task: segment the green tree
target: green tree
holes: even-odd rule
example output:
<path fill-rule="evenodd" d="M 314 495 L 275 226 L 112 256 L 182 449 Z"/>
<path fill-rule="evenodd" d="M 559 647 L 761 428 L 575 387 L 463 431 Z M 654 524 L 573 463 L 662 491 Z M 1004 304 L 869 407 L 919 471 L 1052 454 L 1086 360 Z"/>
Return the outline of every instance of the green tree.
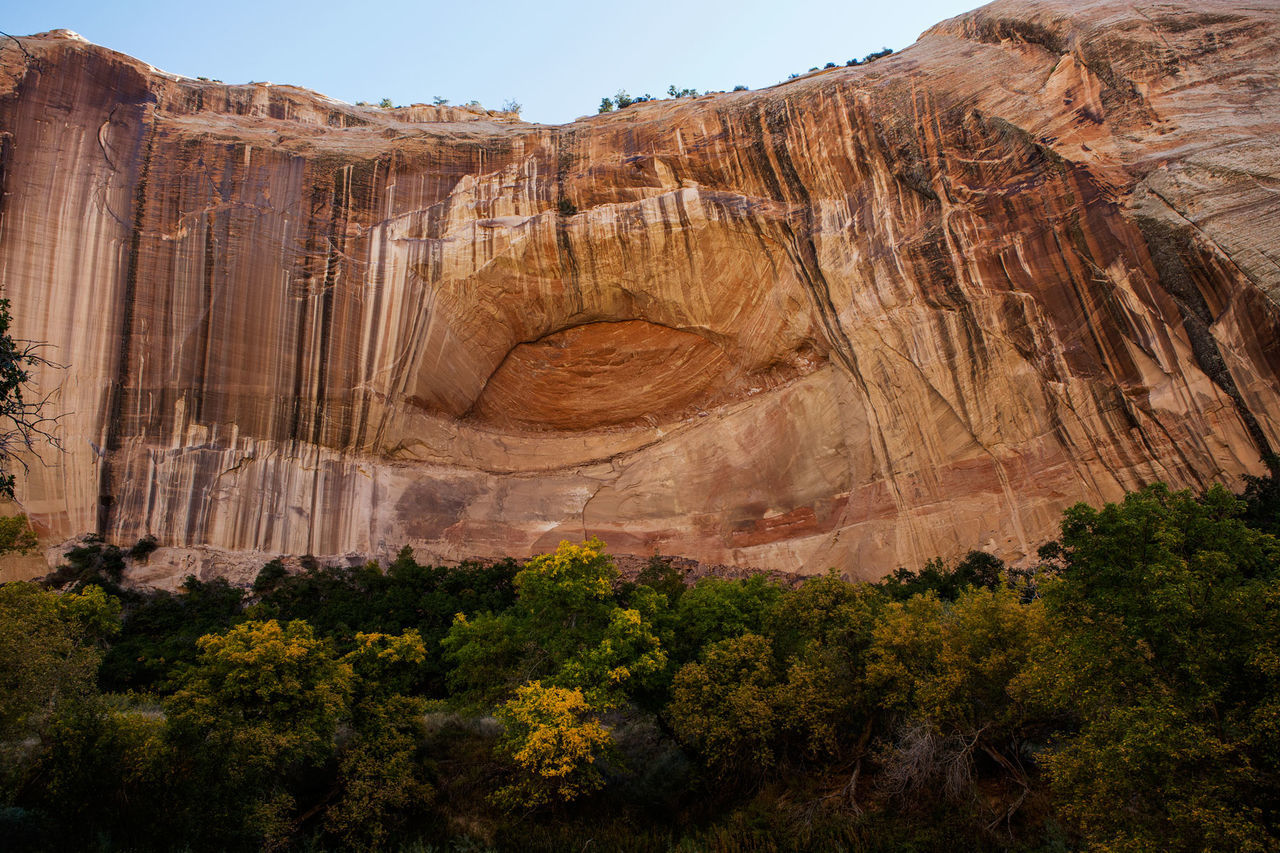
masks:
<path fill-rule="evenodd" d="M 754 780 L 777 764 L 777 743 L 782 724 L 778 711 L 778 689 L 781 681 L 771 643 L 767 638 L 752 633 L 721 640 L 707 647 L 701 660 L 684 665 L 676 674 L 673 686 L 673 698 L 667 713 L 677 737 L 696 752 L 710 769 L 723 779 L 732 776 Z"/>
<path fill-rule="evenodd" d="M 1006 571 L 1005 563 L 992 555 L 979 551 L 971 551 L 953 567 L 940 559 L 931 559 L 916 573 L 903 567 L 877 584 L 882 591 L 896 600 L 903 601 L 915 595 L 932 591 L 941 599 L 954 602 L 964 589 L 971 587 L 994 589 L 999 586 Z"/>
<path fill-rule="evenodd" d="M 431 805 L 435 792 L 426 777 L 425 757 L 422 752 L 424 702 L 420 698 L 395 695 L 376 701 L 364 701 L 356 710 L 353 737 L 338 756 L 338 784 L 341 794 L 325 812 L 324 829 L 341 842 L 343 849 L 377 850 L 385 848 L 414 815 Z"/>
<path fill-rule="evenodd" d="M 68 705 L 81 704 L 96 694 L 95 675 L 102 656 L 101 643 L 118 628 L 120 603 L 97 587 L 61 596 L 24 581 L 0 585 L 0 758 L 0 793 L 12 792 L 36 757 L 41 739 L 53 716 Z"/>
<path fill-rule="evenodd" d="M 666 669 L 667 657 L 653 624 L 659 603 L 655 593 L 640 596 L 634 607 L 621 607 L 613 593 L 618 571 L 600 541 L 592 539 L 578 546 L 563 541 L 554 553 L 533 557 L 515 577 L 516 603 L 506 611 L 474 617 L 458 616 L 443 644 L 455 667 L 448 678 L 460 701 L 480 708 L 500 701 L 521 685 L 537 679 L 548 685 L 578 689 L 602 707 L 620 702 L 629 690 L 652 685 L 652 678 Z"/>
<path fill-rule="evenodd" d="M 305 622 L 248 621 L 220 635 L 208 635 L 199 639 L 200 656 L 183 678 L 182 686 L 166 703 L 170 737 L 189 763 L 183 770 L 199 794 L 186 807 L 189 821 L 211 826 L 210 844 L 279 844 L 291 834 L 295 799 L 288 782 L 309 767 L 316 767 L 331 756 L 336 725 L 346 714 L 352 679 L 350 664 L 337 661 Z"/>
<path fill-rule="evenodd" d="M 506 612 L 498 614 L 484 613 L 471 618 L 459 613 L 442 643 L 446 658 L 452 665 L 447 677 L 451 700 L 457 705 L 469 711 L 485 711 L 504 701 L 523 680 L 525 673 L 544 661 L 537 660 L 528 647 L 515 614 Z"/>
<path fill-rule="evenodd" d="M 785 591 L 761 578 L 744 582 L 702 582 L 681 599 L 679 615 L 687 622 L 678 628 L 686 637 L 711 636 L 697 661 L 685 665 L 676 673 L 666 714 L 676 735 L 720 778 L 755 783 L 772 773 L 805 766 L 840 763 L 854 768 L 853 789 L 870 736 L 876 697 L 867 690 L 867 654 L 883 599 L 873 586 L 849 583 L 834 573 L 808 579 L 799 588 Z"/>
<path fill-rule="evenodd" d="M 1025 694 L 1074 717 L 1079 732 L 1062 740 L 1047 762 L 1060 810 L 1076 824 L 1092 847 L 1119 850 L 1273 850 L 1280 841 L 1280 786 L 1280 632 L 1280 542 L 1244 524 L 1241 503 L 1217 485 L 1200 497 L 1157 484 L 1097 510 L 1079 504 L 1066 512 L 1062 525 L 1060 579 L 1046 585 L 1042 593 L 1048 623 L 1038 664 L 1024 680 Z"/>
<path fill-rule="evenodd" d="M 1029 771 L 1021 764 L 1022 748 L 1039 717 L 1017 699 L 1017 684 L 1033 660 L 1041 635 L 1042 609 L 1038 601 L 1024 606 L 1014 590 L 967 588 L 954 603 L 942 602 L 931 592 L 888 605 L 874 630 L 867 671 L 868 679 L 898 723 L 894 743 L 886 758 L 886 780 L 901 793 L 914 793 L 937 786 L 956 799 L 973 794 L 974 756 L 986 755 L 1024 790 L 1030 791 Z"/>
<path fill-rule="evenodd" d="M 747 578 L 729 580 L 712 577 L 702 578 L 681 596 L 677 606 L 675 658 L 682 662 L 695 658 L 701 649 L 720 640 L 749 633 L 764 634 L 772 611 L 782 597 L 782 589 L 776 582 L 762 575 L 754 575 Z"/>
<path fill-rule="evenodd" d="M 20 514 L 14 516 L 0 517 L 0 554 L 10 553 L 29 554 L 38 547 L 38 541 L 26 515 Z"/>
<path fill-rule="evenodd" d="M 868 687 L 866 670 L 874 626 L 878 624 L 885 600 L 871 584 L 851 584 L 833 572 L 806 580 L 798 589 L 785 591 L 769 617 L 777 653 L 786 666 L 786 688 L 780 692 L 780 713 L 794 746 L 805 759 L 851 759 L 857 763 L 869 743 L 877 698 Z"/>
<path fill-rule="evenodd" d="M 405 694 L 416 681 L 416 670 L 426 661 L 426 650 L 420 634 L 411 629 L 398 636 L 357 633 L 356 648 L 342 659 L 354 673 L 351 724 L 353 734 L 338 756 L 338 784 L 341 794 L 325 812 L 324 829 L 339 840 L 345 849 L 382 850 L 411 816 L 431 803 L 434 791 L 427 780 L 423 751 L 425 701 Z"/>

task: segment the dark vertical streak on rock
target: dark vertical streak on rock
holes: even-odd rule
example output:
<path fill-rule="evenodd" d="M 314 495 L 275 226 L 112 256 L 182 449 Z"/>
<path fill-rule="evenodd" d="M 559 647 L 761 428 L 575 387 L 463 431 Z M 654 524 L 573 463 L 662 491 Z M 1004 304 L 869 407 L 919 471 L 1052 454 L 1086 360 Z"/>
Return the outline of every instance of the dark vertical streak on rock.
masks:
<path fill-rule="evenodd" d="M 145 222 L 148 182 L 155 138 L 154 126 L 148 119 L 145 105 L 138 105 L 143 109 L 141 133 L 146 134 L 146 143 L 135 189 L 135 199 L 126 272 L 120 303 L 120 344 L 115 377 L 108 391 L 108 398 L 105 410 L 105 431 L 99 477 L 97 523 L 97 534 L 106 538 L 112 519 L 112 510 L 115 502 L 114 487 L 115 458 L 121 444 L 123 411 L 126 385 L 129 381 L 133 335 L 134 301 L 136 295 L 142 233 Z"/>
<path fill-rule="evenodd" d="M 0 223 L 5 215 L 5 201 L 9 195 L 6 178 L 12 168 L 13 147 L 11 134 L 5 133 L 0 133 Z"/>
<path fill-rule="evenodd" d="M 308 314 L 308 301 L 305 294 L 298 298 L 297 318 L 295 332 L 294 379 L 291 397 L 291 414 L 287 436 L 295 450 L 298 441 L 302 414 L 302 395 L 305 361 L 306 321 Z"/>
<path fill-rule="evenodd" d="M 303 391 L 306 372 L 306 346 L 311 287 L 314 277 L 313 260 L 317 251 L 314 224 L 316 213 L 324 208 L 324 189 L 313 184 L 312 191 L 311 209 L 307 218 L 307 237 L 304 248 L 301 281 L 295 286 L 300 288 L 300 292 L 296 294 L 297 310 L 291 414 L 287 435 L 294 451 L 302 439 Z"/>
<path fill-rule="evenodd" d="M 326 396 L 328 392 L 328 364 L 332 315 L 338 265 L 342 261 L 339 255 L 340 223 L 344 216 L 344 198 L 350 173 L 350 167 L 335 172 L 327 253 L 320 297 L 320 319 L 317 335 L 317 369 L 315 397 L 312 408 L 311 441 L 318 445 L 323 443 L 323 427 L 326 417 Z"/>
<path fill-rule="evenodd" d="M 762 163 L 774 165 L 774 169 L 763 174 L 770 189 L 776 192 L 780 201 L 790 202 L 795 195 L 802 206 L 798 214 L 803 219 L 798 228 L 794 222 L 795 213 L 789 216 L 785 226 L 787 251 L 813 300 L 833 348 L 841 362 L 861 382 L 851 341 L 841 326 L 831 297 L 829 284 L 821 270 L 812 236 L 812 216 L 811 199 L 798 174 L 786 145 L 786 117 L 763 111 L 759 112 L 758 145 L 761 152 L 772 151 L 759 159 Z"/>
<path fill-rule="evenodd" d="M 212 345 L 214 317 L 213 307 L 214 297 L 214 273 L 216 266 L 215 239 L 215 217 L 212 211 L 205 213 L 205 236 L 203 277 L 204 297 L 204 319 L 203 340 L 200 345 L 199 360 L 194 382 L 194 420 L 202 422 L 204 415 L 205 390 L 210 349 Z"/>
<path fill-rule="evenodd" d="M 368 285 L 376 274 L 369 261 L 373 254 L 372 235 L 366 232 L 364 243 L 365 279 L 362 285 L 366 293 L 372 293 L 372 304 L 362 308 L 370 317 L 381 317 L 386 282 L 379 271 L 371 289 Z M 374 394 L 371 372 L 358 377 L 361 403 L 351 447 L 354 451 L 359 452 L 364 446 L 368 432 Z M 380 157 L 373 163 L 373 171 L 369 186 L 367 209 L 369 215 L 376 218 L 378 210 L 377 185 L 377 174 L 382 165 Z M 379 334 L 376 324 L 363 353 L 363 361 L 371 371 L 377 360 Z M 386 159 L 386 178 L 382 183 L 383 187 L 391 186 L 395 171 L 396 151 L 390 151 Z M 387 262 L 385 232 L 379 229 L 378 233 L 384 244 L 379 255 L 384 269 Z M 388 209 L 382 213 L 385 218 L 390 219 L 392 212 Z"/>
<path fill-rule="evenodd" d="M 577 257 L 568 231 L 567 218 L 563 216 L 555 216 L 556 238 L 558 261 L 565 278 L 565 283 L 574 296 L 576 311 L 582 311 L 584 306 L 580 280 L 580 265 Z M 557 158 L 564 156 L 559 153 L 563 142 L 563 136 L 557 134 L 556 140 Z"/>
<path fill-rule="evenodd" d="M 1183 259 L 1196 256 L 1196 250 L 1187 234 L 1178 232 L 1166 223 L 1149 217 L 1138 217 L 1136 221 L 1145 239 L 1161 285 L 1172 297 L 1180 313 L 1198 365 L 1209 378 L 1230 397 L 1264 461 L 1274 467 L 1274 451 L 1254 414 L 1249 409 L 1227 366 L 1210 328 L 1214 320 L 1204 297 Z"/>
<path fill-rule="evenodd" d="M 340 228 L 345 209 L 344 196 L 348 188 L 353 166 L 337 168 L 334 174 L 327 251 L 320 295 L 320 315 L 314 345 L 317 353 L 316 362 L 315 395 L 312 404 L 310 442 L 317 447 L 323 445 L 328 389 L 328 365 L 331 323 L 338 265 L 341 261 L 338 248 Z M 308 549 L 310 553 L 316 552 L 317 519 L 321 501 L 320 486 L 322 479 L 318 463 L 311 480 L 311 504 L 308 520 Z"/>

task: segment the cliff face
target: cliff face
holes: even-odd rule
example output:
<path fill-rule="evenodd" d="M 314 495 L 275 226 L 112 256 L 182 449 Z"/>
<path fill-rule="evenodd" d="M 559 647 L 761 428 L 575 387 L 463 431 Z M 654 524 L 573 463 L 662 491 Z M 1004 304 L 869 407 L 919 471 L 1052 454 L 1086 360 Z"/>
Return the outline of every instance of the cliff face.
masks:
<path fill-rule="evenodd" d="M 61 32 L 6 42 L 0 55 L 0 268 L 20 336 L 50 342 L 65 369 L 40 376 L 45 389 L 59 385 L 65 453 L 46 455 L 19 487 L 22 504 L 52 540 L 92 531 L 126 544 L 151 531 L 173 549 L 159 574 L 187 572 L 182 548 L 206 546 L 228 552 L 386 555 L 407 542 L 423 556 L 522 555 L 595 533 L 619 553 L 674 553 L 718 563 L 868 576 L 979 546 L 1016 560 L 1054 534 L 1060 509 L 1078 500 L 1102 501 L 1153 479 L 1194 487 L 1262 471 L 1260 454 L 1280 444 L 1280 12 L 1241 0 L 1170 4 L 999 2 L 929 30 L 914 47 L 865 67 L 832 69 L 764 90 L 651 103 L 553 128 L 468 109 L 353 107 L 289 86 L 232 86 L 174 77 Z"/>

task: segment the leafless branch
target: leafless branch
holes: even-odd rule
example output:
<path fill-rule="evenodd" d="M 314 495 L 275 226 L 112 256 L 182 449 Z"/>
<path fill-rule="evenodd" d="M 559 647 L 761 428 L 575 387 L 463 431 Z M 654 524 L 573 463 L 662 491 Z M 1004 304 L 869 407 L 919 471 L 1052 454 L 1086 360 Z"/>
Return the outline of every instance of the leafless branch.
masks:
<path fill-rule="evenodd" d="M 973 757 L 985 728 L 975 731 L 970 738 L 955 733 L 944 737 L 935 727 L 924 721 L 912 720 L 899 725 L 897 738 L 889 750 L 880 785 L 893 796 L 913 796 L 922 789 L 940 783 L 943 792 L 949 799 L 958 800 L 972 795 L 974 770 Z"/>
<path fill-rule="evenodd" d="M 31 63 L 37 63 L 36 58 L 29 52 L 18 38 L 2 31 L 0 31 L 0 36 L 11 39 L 19 49 Z"/>
<path fill-rule="evenodd" d="M 41 458 L 40 452 L 50 448 L 59 451 L 63 449 L 61 437 L 55 431 L 64 413 L 49 414 L 53 409 L 52 402 L 61 389 L 56 387 L 36 398 L 30 396 L 30 368 L 42 368 L 56 370 L 65 369 L 65 365 L 54 361 L 43 354 L 52 346 L 41 342 L 11 339 L 6 355 L 8 363 L 17 369 L 6 372 L 6 379 L 9 383 L 9 393 L 0 400 L 0 470 L 16 462 L 25 474 L 30 472 L 29 457 Z M 8 477 L 0 472 L 0 481 Z"/>

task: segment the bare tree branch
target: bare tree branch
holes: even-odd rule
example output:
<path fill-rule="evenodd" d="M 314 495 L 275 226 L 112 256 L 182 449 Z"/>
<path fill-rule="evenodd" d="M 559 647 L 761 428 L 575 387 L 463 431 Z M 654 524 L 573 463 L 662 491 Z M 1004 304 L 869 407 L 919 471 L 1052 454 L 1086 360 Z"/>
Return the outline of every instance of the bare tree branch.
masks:
<path fill-rule="evenodd" d="M 51 403 L 59 389 L 51 390 L 36 398 L 31 397 L 32 371 L 38 368 L 60 369 L 64 366 L 44 356 L 49 344 L 13 338 L 9 333 L 12 320 L 8 299 L 0 299 L 0 495 L 12 498 L 15 483 L 14 462 L 28 474 L 30 457 L 41 458 L 39 453 L 47 448 L 62 450 L 62 441 L 55 431 L 62 414 L 49 414 Z"/>

